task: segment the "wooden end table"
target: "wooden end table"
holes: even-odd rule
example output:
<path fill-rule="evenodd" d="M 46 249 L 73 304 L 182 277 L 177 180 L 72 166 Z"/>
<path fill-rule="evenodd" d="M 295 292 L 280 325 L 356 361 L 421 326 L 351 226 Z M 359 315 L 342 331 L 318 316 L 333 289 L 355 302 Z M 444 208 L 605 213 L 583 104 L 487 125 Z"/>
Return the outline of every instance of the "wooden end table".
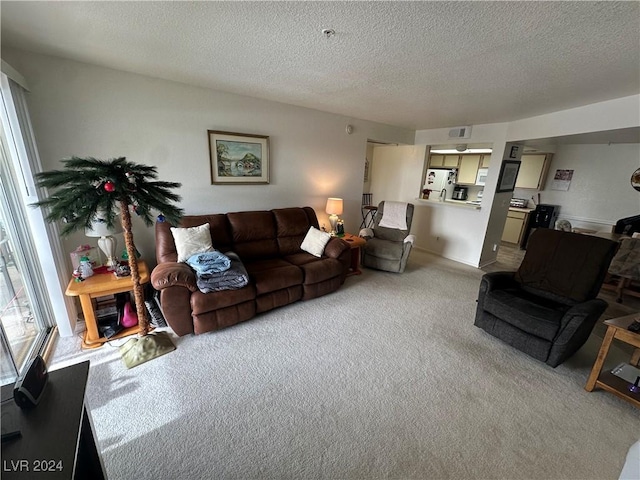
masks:
<path fill-rule="evenodd" d="M 584 389 L 590 392 L 598 387 L 634 404 L 636 407 L 640 407 L 640 393 L 634 393 L 628 390 L 629 383 L 608 371 L 602 372 L 603 365 L 613 340 L 616 339 L 636 347 L 631 357 L 630 364 L 637 367 L 640 362 L 640 334 L 632 332 L 627 329 L 630 324 L 640 315 L 633 314 L 604 321 L 607 326 L 607 330 L 598 355 Z"/>
<path fill-rule="evenodd" d="M 82 347 L 86 349 L 98 348 L 108 341 L 139 333 L 139 326 L 135 325 L 125 329 L 108 339 L 100 336 L 92 299 L 103 296 L 131 291 L 133 287 L 131 276 L 117 278 L 112 272 L 96 274 L 78 283 L 73 279 L 69 282 L 65 294 L 69 296 L 79 296 L 86 326 L 83 338 Z M 145 261 L 138 261 L 138 268 L 141 285 L 149 282 L 149 272 Z"/>
<path fill-rule="evenodd" d="M 349 233 L 345 233 L 343 237 L 338 237 L 348 243 L 351 249 L 351 262 L 349 270 L 347 276 L 354 275 L 358 275 L 362 273 L 360 269 L 361 247 L 365 246 L 366 240 L 358 236 L 353 235 Z"/>

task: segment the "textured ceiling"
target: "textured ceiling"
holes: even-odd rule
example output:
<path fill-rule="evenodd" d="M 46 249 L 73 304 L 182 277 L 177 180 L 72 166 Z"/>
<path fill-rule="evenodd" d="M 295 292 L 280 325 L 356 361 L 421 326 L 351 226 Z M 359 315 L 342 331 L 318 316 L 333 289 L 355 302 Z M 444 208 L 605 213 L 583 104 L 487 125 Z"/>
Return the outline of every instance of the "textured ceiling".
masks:
<path fill-rule="evenodd" d="M 14 47 L 224 91 L 258 97 L 413 129 L 421 129 L 508 121 L 640 93 L 640 2 L 174 2 L 1 2 L 2 46 Z M 324 28 L 333 28 L 336 34 L 328 39 L 320 32 Z"/>

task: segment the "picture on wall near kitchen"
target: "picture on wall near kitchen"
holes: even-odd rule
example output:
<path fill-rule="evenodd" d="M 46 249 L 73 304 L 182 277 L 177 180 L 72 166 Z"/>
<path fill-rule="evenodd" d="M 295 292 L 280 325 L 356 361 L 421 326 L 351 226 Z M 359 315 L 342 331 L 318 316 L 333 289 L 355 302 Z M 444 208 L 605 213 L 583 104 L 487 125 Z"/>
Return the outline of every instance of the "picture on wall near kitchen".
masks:
<path fill-rule="evenodd" d="M 497 193 L 504 192 L 512 192 L 514 189 L 521 162 L 512 160 L 504 160 L 501 166 L 501 170 L 499 175 L 497 188 L 496 191 Z"/>
<path fill-rule="evenodd" d="M 265 136 L 208 130 L 211 173 L 212 184 L 269 184 L 269 137 Z"/>
<path fill-rule="evenodd" d="M 550 189 L 555 190 L 568 191 L 573 176 L 574 170 L 564 169 L 557 169 L 553 180 Z"/>

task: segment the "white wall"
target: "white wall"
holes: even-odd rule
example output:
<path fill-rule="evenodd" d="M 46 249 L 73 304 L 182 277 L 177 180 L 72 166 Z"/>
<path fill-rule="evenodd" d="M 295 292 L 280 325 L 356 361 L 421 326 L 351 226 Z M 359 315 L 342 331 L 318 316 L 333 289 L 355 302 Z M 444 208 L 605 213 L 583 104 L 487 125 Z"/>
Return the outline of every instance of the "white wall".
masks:
<path fill-rule="evenodd" d="M 640 214 L 640 192 L 635 191 L 630 184 L 631 174 L 640 167 L 640 144 L 587 145 L 580 145 L 559 145 L 551 163 L 544 189 L 540 194 L 542 203 L 560 205 L 560 219 L 568 219 L 573 226 L 594 228 L 598 230 L 607 231 L 621 218 Z M 551 190 L 555 169 L 574 169 L 573 177 L 568 191 Z"/>
<path fill-rule="evenodd" d="M 371 192 L 373 196 L 373 201 L 376 205 L 383 200 L 413 203 L 419 192 L 424 165 L 426 146 L 422 145 L 412 146 L 375 146 L 373 155 L 374 161 L 371 178 Z"/>
<path fill-rule="evenodd" d="M 360 209 L 367 138 L 393 143 L 412 143 L 414 131 L 283 104 L 209 90 L 62 59 L 3 48 L 2 57 L 25 77 L 29 85 L 28 104 L 43 168 L 47 170 L 62 168 L 60 160 L 72 156 L 91 156 L 104 159 L 125 156 L 131 161 L 157 166 L 160 180 L 180 182 L 181 206 L 187 214 L 196 214 L 277 208 L 308 205 L 315 209 L 321 225 L 329 220 L 324 210 L 327 196 L 343 197 L 345 204 L 344 218 L 347 231 L 357 233 L 361 219 Z M 270 184 L 254 186 L 211 186 L 207 129 L 270 136 Z M 140 219 L 133 218 L 136 247 L 151 266 L 155 265 L 154 229 L 146 227 Z M 62 241 L 63 252 L 73 251 L 77 245 L 97 242 L 76 232 Z M 67 258 L 67 264 L 58 266 L 70 275 L 72 266 Z M 347 123 L 355 126 L 352 136 L 344 132 Z M 119 249 L 123 248 L 122 235 L 119 235 Z"/>
<path fill-rule="evenodd" d="M 367 139 L 405 143 L 414 141 L 412 131 L 303 108 L 210 90 L 71 61 L 19 51 L 3 51 L 3 57 L 27 78 L 31 90 L 28 101 L 44 169 L 60 168 L 60 160 L 71 155 L 104 158 L 125 156 L 132 161 L 157 166 L 160 179 L 181 182 L 182 205 L 187 214 L 211 213 L 310 205 L 315 209 L 321 223 L 329 224 L 324 208 L 328 196 L 342 197 L 345 202 L 344 220 L 347 231 L 356 231 L 360 223 L 360 210 Z M 211 185 L 207 129 L 212 129 L 270 136 L 271 180 L 269 185 L 245 186 Z M 153 264 L 155 260 L 153 230 L 134 218 L 134 233 L 138 250 Z M 67 250 L 92 241 L 78 233 L 64 242 Z M 344 131 L 347 124 L 355 126 L 351 136 Z"/>
<path fill-rule="evenodd" d="M 640 126 L 640 95 L 634 95 L 543 115 L 510 122 L 508 126 L 507 139 L 513 141 L 543 138 L 627 128 Z"/>

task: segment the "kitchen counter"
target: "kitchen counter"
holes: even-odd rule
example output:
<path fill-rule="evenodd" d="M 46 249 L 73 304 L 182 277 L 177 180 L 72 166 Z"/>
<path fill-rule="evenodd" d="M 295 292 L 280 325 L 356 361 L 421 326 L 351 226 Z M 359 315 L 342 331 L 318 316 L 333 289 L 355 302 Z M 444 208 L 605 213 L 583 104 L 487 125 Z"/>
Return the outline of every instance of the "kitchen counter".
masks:
<path fill-rule="evenodd" d="M 437 199 L 422 199 L 416 198 L 415 200 L 418 204 L 438 206 L 454 207 L 458 208 L 462 208 L 472 210 L 480 210 L 480 204 L 471 204 L 466 201 L 457 200 L 449 199 L 444 201 L 440 201 Z"/>
<path fill-rule="evenodd" d="M 529 213 L 535 210 L 536 209 L 530 208 L 511 207 L 509 207 L 509 210 L 512 211 L 516 212 Z"/>

